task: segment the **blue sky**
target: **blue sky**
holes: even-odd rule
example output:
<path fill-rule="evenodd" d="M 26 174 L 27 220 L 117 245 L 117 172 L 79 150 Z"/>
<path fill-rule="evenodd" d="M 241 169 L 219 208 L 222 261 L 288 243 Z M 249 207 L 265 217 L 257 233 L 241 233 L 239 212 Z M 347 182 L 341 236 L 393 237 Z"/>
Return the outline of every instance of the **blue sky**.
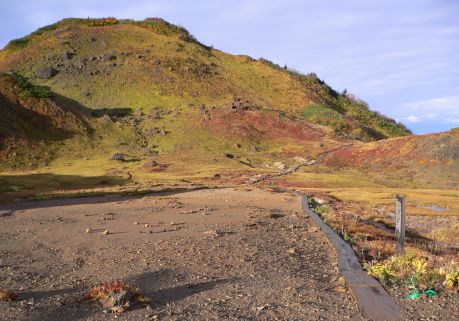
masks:
<path fill-rule="evenodd" d="M 355 0 L 302 0 L 286 0 L 282 1 L 262 0 L 205 1 L 147 0 L 81 0 L 75 1 L 53 0 L 0 0 L 0 48 L 11 39 L 21 37 L 40 27 L 67 17 L 108 17 L 142 19 L 149 17 L 161 17 L 173 23 L 183 25 L 202 42 L 233 54 L 248 54 L 255 58 L 263 57 L 303 72 L 315 72 L 338 91 L 347 90 L 369 103 L 370 107 L 403 122 L 416 133 L 423 133 L 443 131 L 459 126 L 459 0 L 381 0 L 377 1 Z"/>

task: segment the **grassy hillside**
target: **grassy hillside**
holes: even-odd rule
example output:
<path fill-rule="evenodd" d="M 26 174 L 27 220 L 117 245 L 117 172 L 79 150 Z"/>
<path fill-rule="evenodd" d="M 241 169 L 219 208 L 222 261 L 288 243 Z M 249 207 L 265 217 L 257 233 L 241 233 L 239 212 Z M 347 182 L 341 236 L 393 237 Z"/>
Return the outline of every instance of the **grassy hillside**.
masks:
<path fill-rule="evenodd" d="M 161 19 L 148 19 L 143 21 L 108 19 L 67 19 L 40 29 L 24 38 L 11 41 L 0 54 L 0 71 L 13 71 L 28 78 L 35 83 L 48 86 L 59 95 L 72 99 L 89 108 L 130 108 L 134 110 L 141 108 L 147 112 L 157 107 L 169 109 L 192 104 L 196 106 L 205 105 L 220 108 L 228 104 L 235 95 L 262 107 L 280 110 L 300 115 L 311 106 L 318 104 L 341 115 L 342 121 L 336 124 L 332 121 L 325 122 L 335 128 L 337 134 L 364 140 L 373 140 L 410 134 L 404 126 L 369 110 L 366 104 L 348 95 L 339 94 L 320 80 L 315 74 L 302 75 L 280 67 L 264 59 L 255 60 L 247 56 L 233 56 L 201 44 L 183 28 L 172 25 Z M 48 79 L 39 79 L 36 74 L 40 68 L 52 68 L 55 74 Z M 323 119 L 318 120 L 314 117 L 309 117 L 310 122 L 323 123 Z"/>
<path fill-rule="evenodd" d="M 18 168 L 25 167 L 36 161 L 46 162 L 51 159 L 52 145 L 57 145 L 62 141 L 70 139 L 74 136 L 85 137 L 90 133 L 90 128 L 84 111 L 69 104 L 61 104 L 53 96 L 52 92 L 45 87 L 32 85 L 26 78 L 13 74 L 0 74 L 0 158 L 2 162 L 1 167 L 10 166 Z"/>
<path fill-rule="evenodd" d="M 421 139 L 414 136 L 401 124 L 370 110 L 366 103 L 346 93 L 338 93 L 313 74 L 302 75 L 261 58 L 256 60 L 246 56 L 234 56 L 201 44 L 184 28 L 172 25 L 161 19 L 148 19 L 143 21 L 107 19 L 66 19 L 41 29 L 23 38 L 11 41 L 0 53 L 0 160 L 0 190 L 30 190 L 41 184 L 51 190 L 79 186 L 103 186 L 107 184 L 136 184 L 185 181 L 202 182 L 243 182 L 255 174 L 279 171 L 278 161 L 287 167 L 298 163 L 298 157 L 314 165 L 306 171 L 314 176 L 336 172 L 337 177 L 359 177 L 379 186 L 377 175 L 386 167 L 400 174 L 399 181 L 418 179 L 429 185 L 457 186 L 456 176 L 447 174 L 455 169 L 457 156 L 439 163 L 438 168 L 449 163 L 446 172 L 437 178 L 427 179 L 419 173 L 425 170 L 416 155 L 411 161 L 400 162 L 396 155 L 379 163 L 367 150 L 387 147 L 397 154 L 392 142 L 428 142 L 426 146 L 438 144 L 436 139 L 428 136 Z M 123 160 L 111 160 L 116 153 L 123 155 Z M 431 152 L 428 147 L 415 155 Z M 33 175 L 24 180 L 23 173 Z M 23 171 L 19 176 L 15 168 Z"/>
<path fill-rule="evenodd" d="M 358 168 L 370 172 L 385 172 L 401 177 L 405 177 L 412 181 L 418 181 L 430 186 L 457 187 L 459 180 L 459 131 L 451 131 L 446 133 L 396 138 L 355 146 L 350 146 L 339 150 L 328 155 L 324 162 L 324 164 L 333 168 Z"/>

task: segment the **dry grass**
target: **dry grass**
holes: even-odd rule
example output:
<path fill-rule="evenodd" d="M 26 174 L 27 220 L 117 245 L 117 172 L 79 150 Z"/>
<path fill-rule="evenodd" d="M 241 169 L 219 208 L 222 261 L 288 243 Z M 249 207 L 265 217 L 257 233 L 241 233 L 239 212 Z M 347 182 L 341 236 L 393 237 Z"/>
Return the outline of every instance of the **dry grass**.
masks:
<path fill-rule="evenodd" d="M 357 188 L 350 188 L 346 189 L 334 189 L 330 191 L 332 195 L 343 201 L 354 202 L 361 204 L 370 209 L 377 207 L 381 207 L 386 208 L 393 207 L 395 196 L 397 194 L 403 194 L 407 196 L 408 203 L 407 214 L 412 215 L 455 216 L 459 215 L 459 190 L 455 189 L 411 189 L 401 188 L 397 189 L 393 188 L 367 188 L 363 189 Z M 432 205 L 441 207 L 446 209 L 443 211 L 439 211 L 432 209 L 420 207 L 421 206 L 432 206 Z"/>
<path fill-rule="evenodd" d="M 93 287 L 87 295 L 88 300 L 89 299 L 98 301 L 106 299 L 113 293 L 119 293 L 123 291 L 136 293 L 137 295 L 138 291 L 136 289 L 127 284 L 123 281 L 112 281 L 110 282 L 106 282 Z"/>
<path fill-rule="evenodd" d="M 16 298 L 16 294 L 13 291 L 0 289 L 0 301 L 7 302 L 12 301 Z"/>
<path fill-rule="evenodd" d="M 135 304 L 145 305 L 150 303 L 150 299 L 141 293 L 137 289 L 123 281 L 112 281 L 100 284 L 92 288 L 86 296 L 87 299 L 99 302 L 104 308 L 110 308 L 112 312 L 120 314 L 124 312 Z"/>
<path fill-rule="evenodd" d="M 428 234 L 428 238 L 429 237 L 437 241 L 453 243 L 459 243 L 459 224 L 456 224 L 458 225 L 454 225 L 452 228 L 446 229 L 441 229 L 435 230 Z"/>

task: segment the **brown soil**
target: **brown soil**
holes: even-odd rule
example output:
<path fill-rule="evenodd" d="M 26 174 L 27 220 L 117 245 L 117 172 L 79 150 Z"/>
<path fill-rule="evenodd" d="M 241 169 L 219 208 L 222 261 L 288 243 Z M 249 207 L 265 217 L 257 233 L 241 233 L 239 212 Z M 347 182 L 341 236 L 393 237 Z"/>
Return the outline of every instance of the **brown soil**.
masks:
<path fill-rule="evenodd" d="M 258 190 L 244 191 L 229 189 L 217 189 L 188 192 L 179 194 L 146 196 L 141 198 L 100 198 L 46 201 L 30 204 L 33 208 L 15 211 L 12 215 L 1 217 L 1 275 L 0 288 L 12 289 L 19 294 L 19 301 L 0 304 L 5 320 L 115 320 L 115 314 L 104 314 L 103 309 L 95 303 L 81 300 L 90 287 L 104 281 L 123 279 L 136 286 L 152 299 L 152 308 L 138 308 L 118 316 L 117 320 L 143 320 L 156 316 L 161 320 L 245 320 L 249 319 L 316 320 L 356 320 L 358 313 L 357 307 L 350 294 L 340 286 L 335 254 L 322 234 L 300 211 L 300 199 L 294 196 L 275 194 Z M 110 232 L 103 236 L 105 228 Z"/>
<path fill-rule="evenodd" d="M 185 191 L 177 189 L 144 196 L 121 197 L 117 196 L 41 201 L 10 206 L 13 212 L 0 216 L 0 288 L 14 291 L 19 296 L 14 302 L 0 302 L 1 320 L 7 320 L 192 320 L 363 320 L 351 295 L 342 282 L 337 269 L 337 257 L 322 233 L 302 211 L 300 198 L 289 194 L 276 194 L 256 189 L 217 189 Z M 98 303 L 82 300 L 93 285 L 112 280 L 124 280 L 151 298 L 151 307 L 137 307 L 120 315 L 104 311 Z M 429 301 L 408 301 L 400 296 L 405 293 L 404 289 L 391 289 L 390 293 L 401 305 L 407 319 L 449 320 L 456 317 L 452 311 L 457 308 L 457 297 L 445 294 Z"/>

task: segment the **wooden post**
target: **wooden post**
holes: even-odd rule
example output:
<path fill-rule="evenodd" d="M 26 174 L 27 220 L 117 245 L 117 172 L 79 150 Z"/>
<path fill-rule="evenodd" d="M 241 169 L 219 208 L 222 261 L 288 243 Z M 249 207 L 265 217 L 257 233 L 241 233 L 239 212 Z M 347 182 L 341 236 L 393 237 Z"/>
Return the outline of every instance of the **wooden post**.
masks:
<path fill-rule="evenodd" d="M 405 250 L 405 237 L 406 215 L 406 196 L 398 194 L 396 196 L 396 223 L 395 230 L 396 242 L 396 246 L 397 254 L 404 254 Z"/>

